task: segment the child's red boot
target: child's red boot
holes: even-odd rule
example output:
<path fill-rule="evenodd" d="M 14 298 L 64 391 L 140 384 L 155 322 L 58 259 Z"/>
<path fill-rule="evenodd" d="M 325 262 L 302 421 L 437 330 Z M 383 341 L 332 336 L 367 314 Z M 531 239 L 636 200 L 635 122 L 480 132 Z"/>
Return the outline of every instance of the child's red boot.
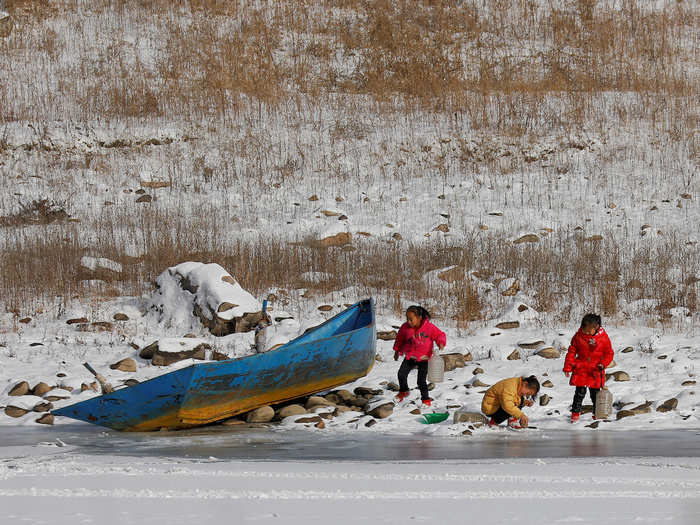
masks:
<path fill-rule="evenodd" d="M 397 402 L 402 402 L 409 394 L 408 390 L 404 392 L 398 392 L 398 395 L 397 393 L 396 398 Z"/>
<path fill-rule="evenodd" d="M 494 419 L 492 418 L 491 418 L 488 423 L 488 426 L 491 427 L 497 427 L 498 425 Z"/>
<path fill-rule="evenodd" d="M 511 416 L 508 420 L 508 427 L 512 428 L 517 430 L 522 428 L 519 422 L 518 418 L 512 417 Z"/>
<path fill-rule="evenodd" d="M 579 421 L 580 415 L 580 413 L 576 412 L 572 412 L 571 417 L 571 423 L 575 423 Z"/>
<path fill-rule="evenodd" d="M 425 399 L 427 400 L 422 400 L 422 405 L 426 407 L 430 407 L 431 405 L 431 400 L 429 399 Z"/>

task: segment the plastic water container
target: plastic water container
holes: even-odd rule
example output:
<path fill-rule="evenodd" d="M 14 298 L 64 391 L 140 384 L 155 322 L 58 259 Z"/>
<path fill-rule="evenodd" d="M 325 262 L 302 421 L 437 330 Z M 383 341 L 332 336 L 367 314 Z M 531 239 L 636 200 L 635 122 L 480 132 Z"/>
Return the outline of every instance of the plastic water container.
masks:
<path fill-rule="evenodd" d="M 444 372 L 445 368 L 444 361 L 437 351 L 433 351 L 433 356 L 429 359 L 428 366 L 427 381 L 434 383 L 438 383 L 443 382 L 444 378 Z"/>
<path fill-rule="evenodd" d="M 613 405 L 613 396 L 611 392 L 604 386 L 598 393 L 596 397 L 595 410 L 595 415 L 597 419 L 606 419 L 610 417 L 612 413 Z"/>

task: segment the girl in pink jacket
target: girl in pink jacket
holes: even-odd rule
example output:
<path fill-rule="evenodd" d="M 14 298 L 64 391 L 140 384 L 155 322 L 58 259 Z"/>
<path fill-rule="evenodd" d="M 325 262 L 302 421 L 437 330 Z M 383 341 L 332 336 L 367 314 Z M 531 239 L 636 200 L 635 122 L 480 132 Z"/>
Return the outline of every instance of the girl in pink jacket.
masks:
<path fill-rule="evenodd" d="M 428 368 L 428 361 L 433 353 L 433 343 L 437 344 L 438 348 L 443 349 L 446 343 L 446 335 L 430 322 L 430 314 L 424 307 L 414 305 L 409 307 L 406 312 L 407 321 L 400 328 L 394 344 L 394 361 L 398 360 L 399 356 L 403 355 L 404 359 L 398 371 L 399 389 L 397 400 L 401 401 L 408 396 L 409 392 L 407 378 L 410 371 L 414 368 L 418 369 L 417 383 L 420 390 L 423 405 L 430 406 L 431 402 L 428 392 L 428 388 L 426 380 Z"/>

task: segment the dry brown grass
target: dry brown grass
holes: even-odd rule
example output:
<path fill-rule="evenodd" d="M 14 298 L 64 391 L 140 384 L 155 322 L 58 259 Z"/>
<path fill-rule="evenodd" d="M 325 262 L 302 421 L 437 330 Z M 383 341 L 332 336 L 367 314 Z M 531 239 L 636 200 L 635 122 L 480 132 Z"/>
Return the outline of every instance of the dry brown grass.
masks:
<path fill-rule="evenodd" d="M 641 1 L 624 1 L 622 10 L 604 10 L 592 0 L 561 1 L 540 9 L 530 0 L 494 0 L 486 3 L 424 0 L 376 1 L 299 0 L 266 4 L 204 0 L 189 3 L 189 10 L 170 2 L 125 2 L 66 0 L 52 5 L 24 0 L 9 0 L 6 6 L 19 25 L 12 38 L 0 42 L 4 65 L 16 73 L 4 87 L 4 98 L 15 102 L 0 108 L 0 120 L 43 118 L 42 111 L 50 103 L 79 119 L 157 116 L 163 114 L 190 118 L 211 115 L 239 116 L 250 100 L 273 107 L 292 102 L 299 108 L 308 97 L 317 104 L 330 102 L 328 97 L 366 95 L 383 111 L 400 112 L 421 108 L 433 111 L 468 112 L 473 127 L 529 128 L 528 105 L 541 111 L 544 96 L 559 98 L 564 105 L 563 111 L 549 110 L 548 118 L 579 126 L 585 121 L 579 113 L 593 95 L 611 91 L 639 93 L 649 97 L 652 107 L 663 107 L 670 97 L 687 97 L 697 93 L 698 80 L 689 74 L 698 54 L 692 44 L 699 21 L 697 11 L 685 1 L 657 13 L 645 11 Z M 119 23 L 138 32 L 147 31 L 155 37 L 155 64 L 148 64 L 123 35 Z M 51 23 L 66 20 L 74 32 L 57 34 Z M 487 117 L 486 108 L 496 99 L 499 118 Z M 519 118 L 507 117 L 514 107 L 524 114 Z M 67 53 L 79 60 L 66 60 Z M 51 79 L 59 79 L 57 90 Z"/>
<path fill-rule="evenodd" d="M 620 313 L 627 301 L 642 298 L 656 300 L 657 320 L 667 319 L 669 307 L 684 306 L 695 312 L 697 284 L 690 269 L 700 267 L 697 250 L 669 239 L 653 252 L 633 243 L 622 246 L 614 241 L 599 241 L 595 249 L 565 234 L 531 245 L 514 245 L 500 236 L 473 236 L 460 246 L 403 243 L 391 244 L 356 240 L 357 250 L 319 248 L 313 243 L 290 243 L 266 236 L 223 246 L 207 216 L 193 221 L 155 215 L 129 225 L 135 238 L 141 235 L 144 255 L 135 260 L 123 252 L 121 234 L 105 225 L 99 233 L 100 242 L 86 247 L 77 228 L 42 226 L 41 235 L 27 235 L 27 229 L 11 229 L 1 249 L 0 262 L 4 270 L 0 276 L 0 294 L 9 311 L 27 314 L 57 299 L 65 303 L 74 297 L 88 297 L 95 293 L 94 283 L 89 283 L 80 267 L 81 256 L 97 254 L 125 264 L 125 272 L 99 293 L 140 295 L 149 291 L 156 276 L 167 267 L 188 260 L 217 262 L 232 273 L 246 289 L 259 296 L 273 288 L 291 290 L 306 288 L 308 296 L 331 294 L 351 286 L 358 297 L 372 295 L 378 297 L 385 307 L 401 310 L 401 299 L 422 301 L 434 310 L 437 317 L 452 318 L 460 326 L 491 317 L 508 304 L 509 299 L 487 286 L 478 289 L 468 277 L 451 283 L 431 284 L 423 277 L 431 270 L 456 265 L 470 275 L 478 268 L 477 274 L 482 283 L 497 283 L 499 278 L 511 276 L 520 279 L 524 291 L 532 296 L 534 308 L 565 318 L 581 309 L 591 309 L 613 317 Z M 689 273 L 674 283 L 658 278 L 681 261 Z M 333 278 L 316 284 L 309 284 L 301 279 L 302 274 L 309 271 L 329 273 Z M 637 279 L 641 289 L 631 297 L 623 284 Z M 622 262 L 615 259 L 618 253 L 635 253 L 634 257 Z M 151 232 L 145 239 L 139 231 Z"/>

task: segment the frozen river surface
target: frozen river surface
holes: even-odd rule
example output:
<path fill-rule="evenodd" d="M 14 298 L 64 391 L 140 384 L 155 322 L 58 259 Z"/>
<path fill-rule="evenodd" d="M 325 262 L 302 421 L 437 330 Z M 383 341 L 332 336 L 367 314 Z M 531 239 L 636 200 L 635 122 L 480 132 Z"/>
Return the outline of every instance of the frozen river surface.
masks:
<path fill-rule="evenodd" d="M 129 525 L 214 523 L 315 524 L 321 525 L 434 523 L 447 524 L 555 524 L 636 525 L 645 524 L 698 525 L 700 521 L 700 430 L 670 431 L 594 431 L 586 428 L 567 431 L 483 431 L 469 437 L 448 438 L 422 433 L 410 435 L 382 434 L 363 431 L 342 434 L 217 427 L 188 431 L 144 434 L 117 433 L 86 425 L 62 425 L 48 429 L 0 427 L 0 523 Z"/>
<path fill-rule="evenodd" d="M 11 446 L 29 446 L 58 439 L 83 454 L 202 458 L 216 457 L 221 459 L 263 461 L 310 461 L 318 460 L 341 461 L 431 461 L 516 458 L 629 457 L 700 457 L 700 430 L 616 431 L 582 429 L 570 430 L 527 430 L 516 432 L 504 429 L 479 431 L 474 436 L 452 437 L 438 437 L 428 434 L 433 427 L 426 426 L 425 433 L 406 435 L 363 432 L 334 433 L 229 427 L 218 426 L 177 432 L 121 433 L 89 425 L 76 424 L 45 429 L 29 428 L 3 428 L 0 448 Z"/>

